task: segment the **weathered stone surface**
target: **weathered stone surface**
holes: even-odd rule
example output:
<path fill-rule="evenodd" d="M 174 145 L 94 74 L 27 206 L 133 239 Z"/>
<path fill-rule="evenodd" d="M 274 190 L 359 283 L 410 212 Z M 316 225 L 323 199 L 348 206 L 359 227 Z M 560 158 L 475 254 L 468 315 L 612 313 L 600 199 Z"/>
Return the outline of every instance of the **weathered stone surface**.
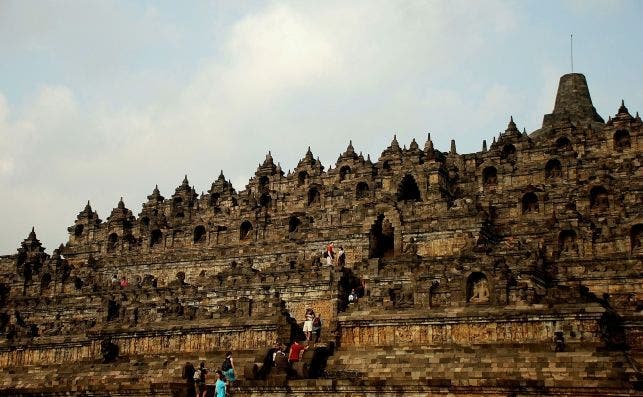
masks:
<path fill-rule="evenodd" d="M 429 136 L 422 149 L 415 140 L 406 147 L 394 138 L 376 162 L 355 152 L 352 142 L 327 171 L 309 149 L 292 172 L 285 173 L 269 153 L 243 191 L 237 192 L 221 173 L 206 193 L 199 196 L 186 178 L 167 199 L 155 187 L 137 217 L 121 200 L 104 222 L 88 202 L 69 229 L 69 240 L 48 255 L 33 229 L 14 255 L 0 256 L 0 395 L 187 395 L 186 381 L 181 377 L 184 364 L 204 361 L 212 369 L 221 366 L 225 351 L 232 350 L 241 382 L 235 395 L 521 395 L 637 395 L 643 378 L 639 370 L 643 357 L 643 245 L 643 179 L 641 173 L 641 119 L 622 105 L 606 123 L 594 110 L 584 75 L 563 75 L 553 112 L 544 117 L 542 128 L 530 134 L 520 132 L 513 119 L 491 144 L 478 153 L 458 154 L 454 141 L 449 152 L 436 151 Z M 272 368 L 270 347 L 304 337 L 301 328 L 307 307 L 322 315 L 321 344 L 311 345 L 293 371 Z M 329 261 L 323 256 L 332 241 L 336 255 L 342 246 L 346 256 Z"/>

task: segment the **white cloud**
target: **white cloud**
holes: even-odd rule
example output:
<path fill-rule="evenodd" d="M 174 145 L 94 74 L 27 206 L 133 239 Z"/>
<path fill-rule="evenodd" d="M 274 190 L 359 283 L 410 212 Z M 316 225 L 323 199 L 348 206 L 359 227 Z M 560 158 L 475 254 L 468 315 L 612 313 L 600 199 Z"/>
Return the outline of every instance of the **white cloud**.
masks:
<path fill-rule="evenodd" d="M 98 98 L 92 88 L 125 85 L 133 82 L 126 57 L 136 57 L 136 52 L 159 41 L 181 42 L 182 33 L 173 25 L 164 25 L 157 9 L 145 9 L 141 21 L 112 3 L 85 4 L 66 13 L 53 7 L 31 7 L 2 31 L 17 34 L 19 45 L 0 41 L 0 46 L 15 48 L 27 44 L 35 51 L 45 51 L 68 60 L 62 64 L 75 72 L 86 71 L 81 84 L 43 84 L 33 96 L 17 109 L 0 100 L 0 152 L 0 217 L 8 221 L 0 243 L 0 252 L 12 252 L 33 223 L 48 246 L 53 247 L 66 239 L 66 229 L 89 198 L 104 220 L 121 195 L 135 214 L 156 182 L 168 197 L 186 172 L 198 191 L 207 190 L 221 168 L 241 190 L 269 148 L 285 169 L 294 167 L 309 145 L 328 167 L 352 138 L 357 148 L 377 159 L 396 131 L 402 144 L 414 137 L 422 142 L 428 129 L 445 151 L 450 137 L 455 137 L 461 152 L 478 149 L 482 138 L 498 131 L 479 131 L 481 123 L 503 129 L 508 118 L 504 111 L 516 106 L 523 96 L 496 82 L 475 87 L 476 96 L 463 95 L 449 85 L 467 86 L 476 76 L 460 76 L 457 69 L 483 55 L 486 42 L 514 27 L 511 7 L 504 3 L 488 2 L 420 3 L 366 2 L 269 4 L 241 17 L 224 32 L 214 56 L 202 61 L 193 74 L 177 77 L 188 84 L 176 86 L 173 71 L 153 72 L 133 98 L 118 96 L 128 89 L 103 90 L 106 96 Z M 131 72 L 145 79 L 145 69 Z"/>

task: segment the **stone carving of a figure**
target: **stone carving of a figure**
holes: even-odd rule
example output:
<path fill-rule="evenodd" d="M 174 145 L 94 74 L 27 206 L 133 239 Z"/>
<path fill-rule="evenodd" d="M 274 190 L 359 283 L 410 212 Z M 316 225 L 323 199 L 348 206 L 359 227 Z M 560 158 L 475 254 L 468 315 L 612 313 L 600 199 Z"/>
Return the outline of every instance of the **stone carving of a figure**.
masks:
<path fill-rule="evenodd" d="M 577 252 L 577 244 L 576 244 L 574 236 L 570 235 L 565 235 L 562 240 L 562 252 L 565 253 L 573 253 Z"/>
<path fill-rule="evenodd" d="M 406 254 L 412 255 L 416 255 L 418 250 L 418 247 L 416 242 L 415 241 L 414 237 L 411 237 L 411 238 L 408 244 L 405 245 L 404 252 Z"/>
<path fill-rule="evenodd" d="M 489 301 L 489 290 L 488 283 L 487 279 L 483 277 L 473 282 L 471 289 L 472 293 L 471 294 L 470 302 L 475 303 L 485 303 Z"/>

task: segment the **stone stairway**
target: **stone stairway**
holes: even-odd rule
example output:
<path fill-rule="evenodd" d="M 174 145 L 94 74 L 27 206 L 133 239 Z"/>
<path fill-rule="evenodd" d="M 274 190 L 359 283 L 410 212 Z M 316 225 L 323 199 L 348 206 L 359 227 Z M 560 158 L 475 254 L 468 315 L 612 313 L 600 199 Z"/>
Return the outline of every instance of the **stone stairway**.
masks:
<path fill-rule="evenodd" d="M 554 353 L 540 345 L 497 345 L 422 347 L 338 348 L 328 359 L 325 379 L 291 380 L 288 387 L 302 394 L 314 394 L 325 390 L 340 395 L 350 395 L 355 392 L 356 382 L 368 389 L 378 390 L 383 387 L 410 390 L 419 387 L 427 393 L 437 390 L 449 390 L 457 394 L 488 388 L 507 392 L 520 391 L 564 393 L 566 389 L 582 387 L 588 391 L 588 395 L 636 395 L 633 385 L 640 375 L 622 352 L 605 351 L 592 346 L 571 345 L 565 352 Z M 159 355 L 137 355 L 119 358 L 115 363 L 104 364 L 97 360 L 80 362 L 72 366 L 35 366 L 4 368 L 0 369 L 0 384 L 10 395 L 33 396 L 43 393 L 76 393 L 86 395 L 136 396 L 151 395 L 183 396 L 184 381 L 181 377 L 184 364 L 189 361 L 196 365 L 204 360 L 210 369 L 215 369 L 223 362 L 224 352 Z M 243 381 L 244 368 L 258 362 L 263 351 L 235 351 L 234 357 L 241 388 L 235 394 L 239 396 L 283 393 L 283 387 L 271 387 L 269 383 L 262 387 Z"/>
<path fill-rule="evenodd" d="M 447 387 L 496 387 L 514 389 L 526 387 L 536 389 L 578 387 L 620 390 L 631 389 L 628 361 L 622 352 L 602 351 L 593 347 L 571 347 L 566 351 L 557 353 L 544 349 L 542 345 L 502 346 L 481 345 L 469 347 L 449 346 L 436 348 L 420 347 L 397 347 L 338 349 L 328 361 L 327 372 L 331 377 L 360 377 L 374 383 L 397 384 L 401 385 L 415 383 Z"/>
<path fill-rule="evenodd" d="M 194 354 L 149 355 L 139 355 L 123 357 L 112 363 L 103 363 L 99 360 L 79 362 L 69 366 L 42 366 L 36 365 L 21 367 L 4 368 L 0 369 L 0 387 L 6 390 L 20 390 L 22 395 L 36 394 L 58 390 L 71 392 L 97 390 L 108 392 L 119 390 L 150 390 L 151 385 L 160 384 L 182 384 L 186 382 L 182 378 L 183 367 L 187 361 L 198 367 L 200 361 L 205 361 L 208 368 L 214 370 L 218 369 L 223 361 L 225 352 L 210 352 Z M 234 355 L 237 377 L 242 376 L 244 367 L 257 361 L 257 356 L 261 352 L 251 351 L 236 351 Z"/>

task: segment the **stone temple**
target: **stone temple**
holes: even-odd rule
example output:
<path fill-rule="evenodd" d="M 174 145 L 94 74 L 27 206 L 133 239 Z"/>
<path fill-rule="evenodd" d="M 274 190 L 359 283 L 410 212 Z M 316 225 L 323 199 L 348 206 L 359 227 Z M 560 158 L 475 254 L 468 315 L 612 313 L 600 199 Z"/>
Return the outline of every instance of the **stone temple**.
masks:
<path fill-rule="evenodd" d="M 541 128 L 532 132 L 520 131 L 512 120 L 493 142 L 474 154 L 459 154 L 453 141 L 449 152 L 436 151 L 430 138 L 421 145 L 415 141 L 402 147 L 395 138 L 376 161 L 355 152 L 351 143 L 327 171 L 309 149 L 292 172 L 285 174 L 269 153 L 243 191 L 237 192 L 221 173 L 206 194 L 198 195 L 186 178 L 168 198 L 155 188 L 136 216 L 121 200 L 103 221 L 88 202 L 68 228 L 69 240 L 48 254 L 32 230 L 14 253 L 0 258 L 0 395 L 33 396 L 190 396 L 190 381 L 182 378 L 185 362 L 219 368 L 228 349 L 233 352 L 238 382 L 232 396 L 292 395 L 381 396 L 386 395 L 515 396 L 529 395 L 618 396 L 641 395 L 643 356 L 643 193 L 641 117 L 632 115 L 623 102 L 606 122 L 592 104 L 585 77 L 580 74 L 562 75 L 553 111 L 544 116 Z M 311 344 L 291 370 L 272 366 L 271 350 L 277 340 L 286 344 L 303 337 L 301 326 L 308 306 L 322 315 L 321 341 Z M 327 263 L 323 255 L 330 241 L 346 250 L 345 263 Z M 348 302 L 353 289 L 359 300 Z"/>

